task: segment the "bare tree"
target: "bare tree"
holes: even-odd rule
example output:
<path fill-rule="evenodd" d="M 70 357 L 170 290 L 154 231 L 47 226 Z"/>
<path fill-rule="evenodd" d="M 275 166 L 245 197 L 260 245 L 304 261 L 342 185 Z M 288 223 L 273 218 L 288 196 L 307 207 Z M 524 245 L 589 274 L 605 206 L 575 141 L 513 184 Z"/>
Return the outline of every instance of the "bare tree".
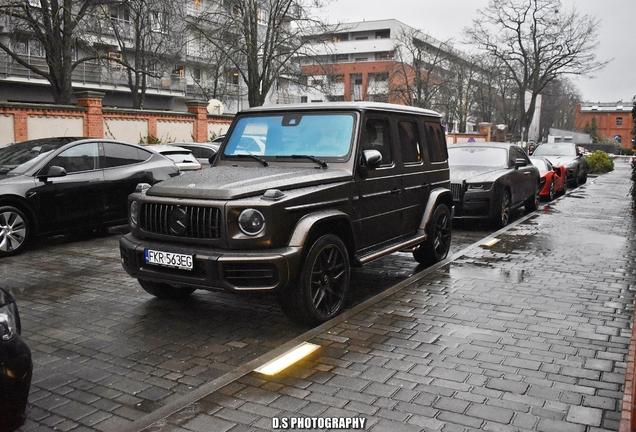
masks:
<path fill-rule="evenodd" d="M 575 9 L 564 11 L 559 0 L 490 0 L 489 5 L 481 11 L 479 19 L 474 20 L 473 26 L 465 31 L 470 41 L 490 55 L 498 59 L 505 68 L 508 76 L 517 86 L 516 92 L 521 101 L 519 105 L 521 127 L 528 130 L 534 114 L 537 96 L 551 82 L 564 75 L 587 75 L 599 70 L 608 62 L 598 62 L 594 52 L 597 44 L 599 21 L 586 15 L 581 16 Z M 526 101 L 526 91 L 530 96 L 530 100 Z"/>
<path fill-rule="evenodd" d="M 574 130 L 575 124 L 575 106 L 581 102 L 581 96 L 576 86 L 568 79 L 564 77 L 554 81 L 547 85 L 542 94 L 542 109 L 540 122 L 541 128 L 540 134 L 543 138 L 547 137 L 550 128 L 554 128 L 566 130 Z"/>
<path fill-rule="evenodd" d="M 0 48 L 6 52 L 14 61 L 34 73 L 48 80 L 51 85 L 51 90 L 54 101 L 59 104 L 70 104 L 73 93 L 72 82 L 72 73 L 81 63 L 96 58 L 89 55 L 79 58 L 78 47 L 83 44 L 78 30 L 88 11 L 94 6 L 111 2 L 111 0 L 5 0 L 0 5 L 0 16 L 6 16 L 12 31 L 8 41 L 4 42 L 0 39 Z M 32 40 L 37 41 L 43 52 L 46 60 L 45 64 L 37 64 L 29 61 L 21 53 L 21 47 L 28 43 Z M 91 46 L 85 46 L 89 51 Z"/>
<path fill-rule="evenodd" d="M 439 96 L 445 84 L 443 76 L 448 65 L 448 56 L 453 47 L 447 42 L 443 43 L 415 29 L 401 29 L 396 37 L 396 62 L 390 73 L 390 82 L 395 83 L 390 90 L 390 97 L 406 105 L 428 108 L 435 108 L 435 98 Z"/>
<path fill-rule="evenodd" d="M 467 131 L 467 124 L 470 118 L 474 118 L 475 107 L 477 99 L 477 89 L 481 81 L 481 70 L 476 60 L 468 55 L 463 58 L 455 58 L 449 65 L 449 70 L 446 75 L 444 90 L 446 103 L 449 108 L 448 112 L 457 122 L 458 131 L 463 133 Z"/>
<path fill-rule="evenodd" d="M 267 96 L 279 77 L 289 74 L 298 74 L 293 60 L 304 54 L 302 49 L 309 42 L 307 31 L 316 29 L 319 20 L 311 15 L 321 0 L 223 0 L 216 4 L 210 4 L 206 11 L 188 17 L 189 25 L 198 32 L 221 54 L 231 61 L 235 70 L 247 87 L 247 95 L 249 106 L 259 106 L 264 104 Z"/>
<path fill-rule="evenodd" d="M 185 69 L 176 65 L 179 61 L 184 47 L 185 35 L 184 12 L 179 7 L 181 3 L 167 0 L 122 0 L 114 4 L 95 8 L 95 33 L 100 45 L 114 47 L 114 55 L 106 59 L 110 65 L 119 65 L 124 68 L 127 84 L 131 92 L 132 104 L 134 109 L 142 109 L 150 79 L 159 80 L 164 75 L 173 75 L 179 80 L 185 79 Z"/>

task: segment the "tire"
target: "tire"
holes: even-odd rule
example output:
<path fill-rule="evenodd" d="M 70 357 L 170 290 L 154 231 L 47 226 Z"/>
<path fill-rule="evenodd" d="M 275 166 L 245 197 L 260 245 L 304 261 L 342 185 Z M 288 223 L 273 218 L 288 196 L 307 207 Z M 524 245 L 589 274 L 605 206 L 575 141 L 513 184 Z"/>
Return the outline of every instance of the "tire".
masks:
<path fill-rule="evenodd" d="M 312 244 L 302 264 L 302 270 L 296 285 L 284 290 L 279 296 L 279 302 L 283 311 L 293 320 L 301 324 L 313 326 L 327 321 L 342 312 L 346 301 L 350 283 L 350 265 L 348 252 L 342 240 L 337 236 L 330 234 L 325 234 Z"/>
<path fill-rule="evenodd" d="M 510 192 L 506 189 L 503 193 L 500 200 L 497 214 L 493 220 L 496 228 L 503 228 L 509 223 L 511 210 L 511 203 Z"/>
<path fill-rule="evenodd" d="M 548 197 L 548 201 L 553 201 L 556 195 L 555 187 L 554 183 L 554 179 L 552 179 L 550 184 Z"/>
<path fill-rule="evenodd" d="M 574 188 L 576 188 L 578 187 L 580 183 L 579 182 L 579 174 L 577 170 L 577 173 L 574 175 L 570 185 Z"/>
<path fill-rule="evenodd" d="M 450 211 L 445 204 L 440 204 L 435 210 L 427 227 L 427 240 L 423 243 L 418 248 L 413 251 L 413 256 L 417 262 L 428 267 L 446 258 L 450 249 L 452 232 L 452 223 Z"/>
<path fill-rule="evenodd" d="M 538 184 L 535 190 L 534 196 L 530 196 L 526 201 L 524 205 L 526 212 L 530 213 L 536 211 L 538 208 L 540 204 L 540 190 Z"/>
<path fill-rule="evenodd" d="M 585 171 L 581 177 L 579 181 L 579 184 L 585 184 L 587 181 L 587 171 Z"/>
<path fill-rule="evenodd" d="M 0 257 L 11 256 L 21 252 L 25 248 L 29 241 L 31 236 L 31 226 L 29 220 L 21 210 L 12 206 L 2 206 L 0 209 Z"/>
<path fill-rule="evenodd" d="M 139 283 L 144 290 L 150 294 L 159 298 L 174 300 L 186 298 L 196 290 L 193 288 L 182 288 L 173 286 L 166 283 L 161 283 L 144 280 L 138 280 Z"/>

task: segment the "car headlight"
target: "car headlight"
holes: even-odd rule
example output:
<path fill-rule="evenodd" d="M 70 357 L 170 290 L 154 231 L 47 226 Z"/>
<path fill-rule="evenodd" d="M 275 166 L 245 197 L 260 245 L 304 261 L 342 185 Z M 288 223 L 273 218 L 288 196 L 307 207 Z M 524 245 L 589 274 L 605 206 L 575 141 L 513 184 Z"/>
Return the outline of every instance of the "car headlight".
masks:
<path fill-rule="evenodd" d="M 138 201 L 132 201 L 130 205 L 130 222 L 131 226 L 137 226 L 139 214 L 139 210 L 140 206 Z"/>
<path fill-rule="evenodd" d="M 239 214 L 238 219 L 238 223 L 239 227 L 244 234 L 251 236 L 256 236 L 264 230 L 265 226 L 265 219 L 262 213 L 255 209 L 245 209 Z"/>
<path fill-rule="evenodd" d="M 14 337 L 20 332 L 19 319 L 17 308 L 15 303 L 10 303 L 0 307 L 0 341 L 6 341 L 10 340 Z"/>
<path fill-rule="evenodd" d="M 493 183 L 489 182 L 487 183 L 469 183 L 468 186 L 468 190 L 476 190 L 487 191 L 491 189 Z"/>

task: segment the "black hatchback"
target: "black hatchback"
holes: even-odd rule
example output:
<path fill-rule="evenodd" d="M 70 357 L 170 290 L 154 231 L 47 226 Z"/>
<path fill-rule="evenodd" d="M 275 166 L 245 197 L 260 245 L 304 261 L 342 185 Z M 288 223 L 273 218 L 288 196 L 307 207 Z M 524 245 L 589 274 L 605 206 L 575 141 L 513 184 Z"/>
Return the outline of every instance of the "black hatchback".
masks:
<path fill-rule="evenodd" d="M 179 174 L 179 169 L 172 161 L 156 153 L 137 145 L 113 140 L 60 137 L 17 142 L 0 148 L 0 258 L 19 253 L 34 236 L 76 232 L 124 224 L 127 218 L 127 196 L 134 191 L 138 183 L 153 184 Z"/>

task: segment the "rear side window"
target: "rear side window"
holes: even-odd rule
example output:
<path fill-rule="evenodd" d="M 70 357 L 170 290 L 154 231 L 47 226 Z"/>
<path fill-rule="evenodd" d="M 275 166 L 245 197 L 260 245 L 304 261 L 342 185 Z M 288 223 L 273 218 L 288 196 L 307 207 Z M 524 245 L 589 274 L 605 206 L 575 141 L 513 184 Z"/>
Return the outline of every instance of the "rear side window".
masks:
<path fill-rule="evenodd" d="M 426 122 L 426 130 L 427 140 L 429 144 L 427 147 L 428 154 L 431 162 L 442 162 L 446 161 L 448 157 L 445 136 L 440 123 Z"/>
<path fill-rule="evenodd" d="M 417 123 L 413 121 L 398 121 L 398 134 L 400 142 L 400 146 L 402 154 L 403 163 L 416 163 L 421 161 L 421 151 L 420 138 Z"/>
<path fill-rule="evenodd" d="M 116 143 L 104 143 L 104 167 L 109 168 L 133 164 L 145 161 L 145 160 L 149 159 L 152 153 L 148 151 L 132 146 Z"/>

